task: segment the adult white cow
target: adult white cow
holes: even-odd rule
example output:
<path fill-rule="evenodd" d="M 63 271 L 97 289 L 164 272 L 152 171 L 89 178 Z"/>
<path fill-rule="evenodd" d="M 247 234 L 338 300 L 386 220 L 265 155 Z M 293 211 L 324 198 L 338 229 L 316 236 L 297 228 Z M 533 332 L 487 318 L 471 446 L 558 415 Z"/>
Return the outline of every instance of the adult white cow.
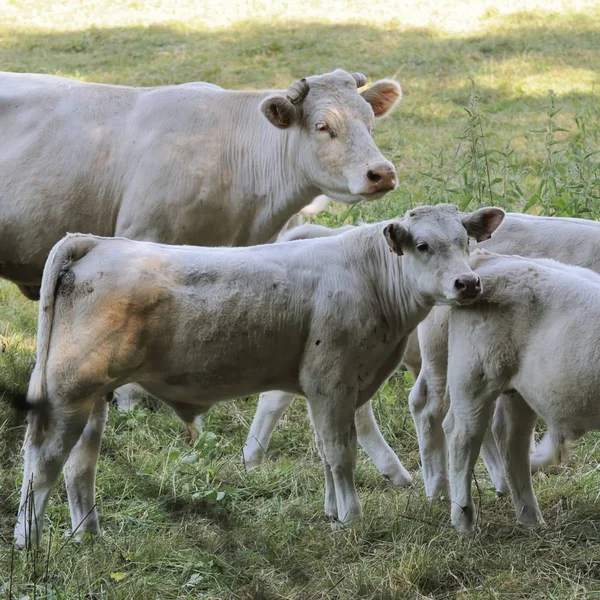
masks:
<path fill-rule="evenodd" d="M 530 440 L 538 414 L 565 440 L 578 438 L 588 431 L 600 429 L 600 378 L 598 341 L 600 337 L 600 275 L 592 271 L 552 261 L 491 254 L 480 250 L 472 256 L 471 265 L 481 277 L 483 290 L 481 297 L 470 307 L 450 309 L 449 328 L 448 390 L 450 397 L 450 407 L 443 424 L 448 443 L 450 478 L 451 515 L 453 524 L 462 532 L 471 532 L 476 526 L 476 516 L 471 495 L 471 473 L 486 431 L 496 399 L 502 394 L 493 417 L 493 432 L 508 481 L 519 523 L 529 526 L 544 522 L 531 483 L 529 456 Z"/>
<path fill-rule="evenodd" d="M 502 221 L 504 212 L 493 207 L 464 215 L 451 205 L 413 209 L 403 219 L 355 228 L 342 235 L 248 248 L 199 248 L 72 234 L 55 246 L 48 259 L 43 278 L 36 363 L 27 398 L 32 405 L 25 445 L 25 468 L 16 537 L 18 544 L 38 543 L 46 502 L 63 465 L 71 452 L 65 471 L 73 527 L 83 532 L 99 532 L 94 500 L 94 482 L 100 442 L 105 421 L 104 396 L 122 384 L 135 381 L 170 405 L 186 423 L 220 400 L 240 397 L 278 388 L 308 397 L 326 478 L 325 512 L 345 523 L 359 519 L 361 511 L 353 480 L 356 447 L 355 410 L 369 399 L 400 363 L 408 335 L 436 302 L 455 304 L 472 302 L 481 292 L 480 281 L 468 266 L 467 234 L 481 239 L 490 235 Z"/>
<path fill-rule="evenodd" d="M 195 83 L 153 88 L 139 88 L 79 82 L 49 75 L 0 73 L 0 276 L 16 283 L 27 297 L 37 300 L 45 260 L 54 244 L 70 231 L 167 243 L 213 246 L 240 246 L 262 244 L 273 240 L 289 219 L 321 193 L 348 204 L 363 199 L 377 199 L 398 186 L 394 166 L 382 156 L 372 137 L 374 118 L 388 114 L 402 96 L 399 84 L 390 80 L 381 80 L 359 93 L 357 88 L 366 85 L 365 75 L 338 70 L 300 80 L 283 91 L 230 91 L 208 83 Z"/>
<path fill-rule="evenodd" d="M 154 88 L 139 88 L 79 82 L 47 75 L 7 73 L 0 74 L 0 276 L 16 282 L 27 296 L 37 299 L 44 263 L 51 248 L 68 230 L 178 244 L 227 245 L 235 246 L 265 243 L 273 239 L 291 217 L 321 193 L 341 202 L 380 198 L 398 186 L 394 166 L 383 157 L 372 139 L 373 119 L 387 114 L 401 97 L 401 89 L 395 81 L 381 80 L 359 94 L 357 88 L 365 85 L 366 77 L 340 70 L 300 80 L 284 91 L 230 91 L 204 82 Z"/>
<path fill-rule="evenodd" d="M 409 395 L 409 406 L 415 422 L 421 456 L 425 489 L 428 497 L 433 498 L 448 494 L 447 459 L 445 439 L 442 423 L 447 411 L 447 403 L 445 399 L 448 348 L 447 331 L 447 308 L 436 307 L 418 327 L 418 339 L 415 331 L 409 338 L 403 362 L 416 376 L 416 382 Z M 533 216 L 515 213 L 508 213 L 499 229 L 491 239 L 475 245 L 498 253 L 517 254 L 533 257 L 547 257 L 600 271 L 600 223 L 584 219 Z M 369 402 L 355 414 L 359 441 L 382 474 L 396 485 L 408 485 L 412 478 L 380 433 Z M 244 449 L 245 462 L 251 468 L 262 462 L 275 426 L 295 396 L 282 391 L 262 394 Z M 483 457 L 498 493 L 506 493 L 507 488 L 502 465 L 492 435 L 489 431 L 482 448 Z M 550 431 L 531 457 L 531 467 L 535 470 L 558 460 L 565 449 L 560 438 Z M 305 233 L 302 229 L 290 233 L 290 237 L 300 237 Z M 313 227 L 305 232 L 315 236 L 320 232 Z"/>

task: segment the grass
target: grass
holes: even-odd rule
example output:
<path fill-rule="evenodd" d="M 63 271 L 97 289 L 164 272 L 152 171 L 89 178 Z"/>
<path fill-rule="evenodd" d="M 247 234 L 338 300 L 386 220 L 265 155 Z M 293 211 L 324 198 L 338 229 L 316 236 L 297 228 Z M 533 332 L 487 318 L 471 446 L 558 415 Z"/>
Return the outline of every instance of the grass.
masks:
<path fill-rule="evenodd" d="M 494 599 L 503 598 L 600 599 L 600 437 L 591 434 L 579 443 L 566 464 L 534 478 L 547 528 L 529 533 L 517 528 L 509 499 L 496 499 L 485 472 L 476 469 L 482 531 L 475 539 L 460 539 L 449 526 L 447 505 L 426 503 L 420 478 L 411 490 L 391 490 L 361 453 L 356 477 L 366 517 L 361 526 L 333 534 L 322 515 L 323 478 L 302 402 L 291 407 L 274 436 L 268 463 L 248 475 L 241 464 L 241 447 L 256 405 L 253 399 L 223 404 L 209 414 L 206 432 L 192 449 L 183 440 L 182 425 L 165 409 L 140 408 L 129 414 L 111 413 L 98 475 L 98 501 L 104 536 L 77 546 L 66 535 L 68 519 L 64 489 L 58 489 L 50 502 L 44 548 L 37 554 L 13 553 L 11 535 L 18 495 L 23 424 L 3 403 L 0 409 L 0 598 L 113 598 L 400 599 L 427 598 Z M 548 214 L 600 217 L 600 118 L 595 87 L 600 81 L 600 8 L 596 2 L 488 1 L 397 3 L 392 0 L 316 2 L 198 1 L 0 0 L 0 65 L 6 70 L 56 73 L 87 80 L 144 86 L 204 79 L 232 88 L 286 87 L 295 78 L 340 67 L 365 72 L 371 80 L 394 75 L 402 82 L 406 97 L 394 115 L 378 124 L 375 140 L 397 166 L 402 186 L 381 203 L 332 208 L 318 218 L 327 225 L 387 218 L 414 204 L 448 201 L 472 208 L 484 203 Z M 4 283 L 0 295 L 0 382 L 13 392 L 25 387 L 33 359 L 37 306 L 22 299 L 12 285 Z M 379 392 L 373 404 L 387 439 L 414 474 L 418 472 L 418 448 L 406 401 L 409 379 L 400 373 Z"/>

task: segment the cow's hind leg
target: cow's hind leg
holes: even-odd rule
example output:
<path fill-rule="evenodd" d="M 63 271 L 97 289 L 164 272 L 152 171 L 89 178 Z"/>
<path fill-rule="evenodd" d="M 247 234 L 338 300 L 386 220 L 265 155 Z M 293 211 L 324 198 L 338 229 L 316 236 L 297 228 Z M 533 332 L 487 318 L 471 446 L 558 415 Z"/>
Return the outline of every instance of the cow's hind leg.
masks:
<path fill-rule="evenodd" d="M 37 547 L 41 539 L 44 515 L 49 496 L 71 451 L 83 432 L 95 402 L 90 399 L 86 401 L 70 404 L 67 411 L 59 404 L 54 405 L 50 403 L 39 404 L 30 411 L 28 418 L 29 422 L 24 445 L 24 472 L 19 509 L 15 531 L 15 542 L 18 547 Z"/>
<path fill-rule="evenodd" d="M 292 403 L 295 397 L 293 394 L 281 391 L 270 391 L 260 394 L 256 412 L 251 425 L 243 450 L 243 459 L 247 470 L 251 470 L 262 463 L 271 439 L 274 429 L 284 413 Z"/>
<path fill-rule="evenodd" d="M 85 534 L 99 534 L 100 530 L 95 502 L 95 481 L 101 443 L 108 414 L 108 402 L 103 398 L 98 398 L 95 403 L 87 423 L 81 436 L 73 448 L 65 465 L 63 471 L 65 479 L 71 517 L 72 530 L 78 540 Z"/>
<path fill-rule="evenodd" d="M 358 408 L 355 415 L 355 419 L 358 441 L 369 457 L 373 462 L 381 474 L 385 477 L 395 486 L 409 486 L 412 482 L 412 478 L 400 460 L 385 440 L 378 426 L 373 412 L 370 400 Z"/>
<path fill-rule="evenodd" d="M 530 441 L 537 418 L 536 414 L 526 403 L 520 394 L 514 392 L 503 394 L 502 401 L 498 403 L 494 416 L 493 431 L 504 466 L 519 523 L 528 526 L 533 526 L 544 522 L 533 490 L 530 469 Z"/>

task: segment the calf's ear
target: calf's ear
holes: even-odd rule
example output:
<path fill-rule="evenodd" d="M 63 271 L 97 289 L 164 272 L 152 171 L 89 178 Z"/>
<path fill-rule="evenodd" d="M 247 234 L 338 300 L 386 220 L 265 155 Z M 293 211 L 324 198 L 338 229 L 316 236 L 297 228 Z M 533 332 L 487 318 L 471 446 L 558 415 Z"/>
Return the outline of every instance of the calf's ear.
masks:
<path fill-rule="evenodd" d="M 385 227 L 383 232 L 391 251 L 392 251 L 401 256 L 403 255 L 403 246 L 406 247 L 410 241 L 410 234 L 406 228 L 401 224 L 397 222 L 394 222 L 389 224 Z"/>
<path fill-rule="evenodd" d="M 275 126 L 281 129 L 285 129 L 294 124 L 297 120 L 297 110 L 293 104 L 285 97 L 278 95 L 273 95 L 262 101 L 260 108 L 265 117 Z"/>
<path fill-rule="evenodd" d="M 402 90 L 400 84 L 394 80 L 386 79 L 375 82 L 372 86 L 361 92 L 361 96 L 370 104 L 373 110 L 375 117 L 383 117 L 391 111 L 402 98 Z"/>
<path fill-rule="evenodd" d="M 482 208 L 472 213 L 466 215 L 462 218 L 462 222 L 469 236 L 474 238 L 478 242 L 486 240 L 490 238 L 492 234 L 502 222 L 505 216 L 504 210 L 494 207 Z"/>

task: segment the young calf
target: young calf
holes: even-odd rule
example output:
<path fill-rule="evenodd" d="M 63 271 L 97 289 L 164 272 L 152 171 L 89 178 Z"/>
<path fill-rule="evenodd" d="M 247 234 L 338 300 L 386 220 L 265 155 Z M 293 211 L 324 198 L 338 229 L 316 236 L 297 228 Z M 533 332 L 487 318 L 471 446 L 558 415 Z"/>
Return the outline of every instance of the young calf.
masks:
<path fill-rule="evenodd" d="M 260 465 L 263 461 L 274 430 L 279 420 L 295 399 L 296 394 L 278 390 L 260 393 L 256 411 L 243 450 L 243 458 L 246 469 L 250 470 Z M 381 473 L 395 486 L 406 486 L 411 484 L 412 478 L 400 460 L 385 440 L 375 419 L 370 400 L 357 409 L 355 416 L 355 424 L 357 432 L 357 440 L 367 454 Z M 355 227 L 350 225 L 334 229 L 312 224 L 297 224 L 291 228 L 282 232 L 277 241 L 282 242 L 338 235 Z M 409 336 L 405 353 L 402 361 L 406 363 L 406 354 L 412 338 L 417 336 L 415 332 Z"/>
<path fill-rule="evenodd" d="M 409 404 L 418 437 L 426 493 L 430 499 L 448 494 L 447 461 L 446 444 L 442 424 L 448 408 L 446 393 L 446 380 L 448 357 L 448 307 L 436 307 L 418 327 L 418 340 L 422 361 L 421 370 L 409 395 Z M 520 255 L 526 257 L 552 259 L 600 272 L 600 223 L 584 219 L 545 217 L 508 213 L 500 228 L 490 240 L 483 242 L 478 246 L 498 254 Z M 558 462 L 565 451 L 563 440 L 550 429 L 532 455 L 531 461 L 532 472 L 552 462 Z M 488 430 L 482 446 L 482 456 L 498 493 L 502 494 L 508 491 L 501 460 L 492 435 Z"/>
<path fill-rule="evenodd" d="M 411 209 L 403 219 L 359 227 L 338 236 L 246 248 L 197 248 L 77 234 L 68 236 L 53 248 L 46 265 L 42 284 L 36 365 L 29 388 L 30 415 L 26 441 L 21 505 L 15 532 L 17 544 L 39 543 L 47 499 L 68 456 L 65 472 L 72 522 L 82 532 L 97 533 L 99 529 L 94 503 L 94 480 L 106 409 L 103 397 L 121 385 L 134 381 L 171 406 L 188 424 L 218 401 L 279 389 L 307 397 L 325 472 L 325 512 L 347 524 L 360 519 L 361 511 L 353 480 L 356 451 L 355 410 L 366 402 L 399 364 L 409 334 L 436 303 L 469 304 L 482 293 L 479 279 L 468 265 L 468 235 L 481 239 L 491 234 L 503 220 L 504 211 L 492 207 L 464 215 L 451 205 Z"/>
<path fill-rule="evenodd" d="M 586 432 L 600 428 L 600 381 L 598 340 L 600 336 L 600 276 L 592 271 L 548 260 L 496 255 L 478 249 L 470 262 L 482 280 L 483 294 L 477 302 L 469 306 L 449 309 L 448 384 L 450 408 L 443 422 L 449 453 L 451 509 L 452 522 L 460 531 L 469 532 L 475 528 L 475 512 L 471 496 L 471 473 L 480 449 L 496 399 L 503 394 L 494 415 L 492 428 L 514 503 L 518 522 L 530 526 L 543 522 L 531 482 L 529 452 L 531 435 L 539 414 L 559 437 L 569 440 L 578 438 Z"/>

